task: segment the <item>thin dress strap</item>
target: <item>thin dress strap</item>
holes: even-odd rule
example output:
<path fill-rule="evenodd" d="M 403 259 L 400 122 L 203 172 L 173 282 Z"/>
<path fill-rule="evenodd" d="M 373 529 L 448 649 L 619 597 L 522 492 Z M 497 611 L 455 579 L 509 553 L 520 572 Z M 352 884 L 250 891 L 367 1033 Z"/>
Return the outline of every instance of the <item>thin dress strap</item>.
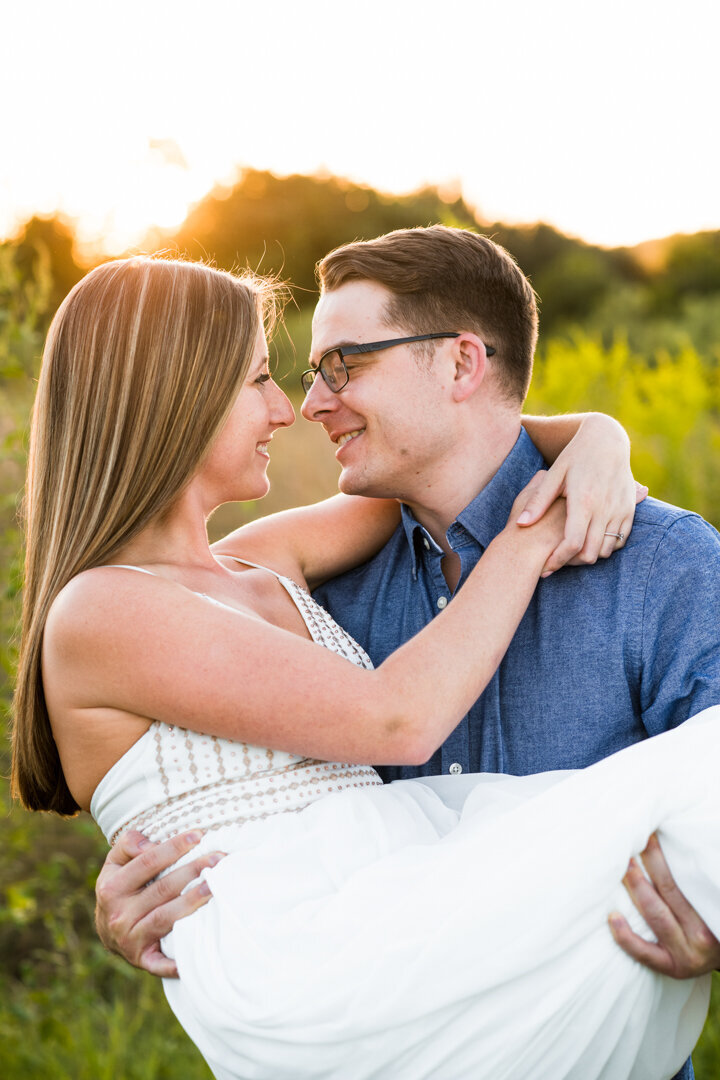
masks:
<path fill-rule="evenodd" d="M 129 564 L 105 564 L 105 568 L 122 568 L 134 570 L 147 574 L 151 576 L 160 576 L 152 572 L 143 568 Z"/>
<path fill-rule="evenodd" d="M 312 636 L 312 629 L 306 616 L 306 605 L 298 601 L 301 596 L 310 598 L 308 592 L 294 580 L 266 567 L 233 556 L 229 556 L 232 560 L 247 566 L 265 571 L 275 576 L 288 593 L 298 609 Z M 129 564 L 104 564 L 110 568 L 122 568 L 134 570 L 153 576 L 161 576 L 143 568 Z M 213 603 L 233 610 L 232 606 L 218 600 L 208 594 L 190 590 Z"/>
<path fill-rule="evenodd" d="M 227 556 L 240 564 L 268 572 L 275 576 L 287 593 L 297 609 L 313 641 L 340 652 L 349 660 L 348 647 L 355 657 L 354 661 L 362 666 L 372 667 L 372 663 L 365 652 L 312 597 L 308 590 L 299 584 L 293 579 L 261 565 L 233 556 Z M 336 646 L 341 642 L 346 646 L 345 650 Z"/>
<path fill-rule="evenodd" d="M 240 564 L 266 571 L 282 579 L 283 575 L 267 567 L 233 556 L 227 556 Z M 105 564 L 105 568 L 122 568 L 134 570 L 154 576 L 160 576 L 153 572 L 137 566 L 129 564 Z"/>
<path fill-rule="evenodd" d="M 340 627 L 325 609 L 314 600 L 308 591 L 292 579 L 266 567 L 232 556 L 228 556 L 233 560 L 244 565 L 269 572 L 277 578 L 295 605 L 305 625 L 312 640 L 329 648 L 362 667 L 371 668 L 372 662 L 361 646 Z M 161 576 L 143 568 L 128 564 L 105 564 L 112 567 L 129 569 L 155 576 Z M 216 605 L 233 610 L 237 609 L 204 593 L 196 593 L 201 597 Z"/>
<path fill-rule="evenodd" d="M 235 556 L 226 556 L 242 565 L 266 571 L 272 574 L 282 580 L 292 580 L 277 572 L 267 567 L 240 558 Z"/>

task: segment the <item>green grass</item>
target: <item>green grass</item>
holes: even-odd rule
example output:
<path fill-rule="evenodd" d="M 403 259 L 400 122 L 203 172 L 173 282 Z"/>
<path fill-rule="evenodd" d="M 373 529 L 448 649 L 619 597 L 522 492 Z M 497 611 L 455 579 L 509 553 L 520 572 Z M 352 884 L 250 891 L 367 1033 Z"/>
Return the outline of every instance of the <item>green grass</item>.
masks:
<path fill-rule="evenodd" d="M 135 970 L 106 953 L 95 936 L 92 921 L 94 880 L 106 846 L 96 827 L 85 815 L 69 822 L 43 815 L 31 815 L 8 805 L 6 794 L 0 801 L 0 843 L 4 855 L 0 867 L 0 894 L 5 899 L 0 914 L 0 1074 L 7 1080 L 106 1080 L 159 1080 L 181 1077 L 191 1080 L 208 1080 L 210 1073 L 195 1048 L 184 1035 L 166 1003 L 160 981 Z"/>
<path fill-rule="evenodd" d="M 713 987 L 710 1008 L 702 1036 L 693 1054 L 693 1059 L 697 1080 L 716 1080 L 720 1075 L 720 973 L 715 972 L 713 976 Z"/>
<path fill-rule="evenodd" d="M 149 977 L 114 970 L 110 979 L 108 970 L 98 972 L 98 980 L 91 973 L 63 972 L 46 987 L 3 980 L 0 991 L 9 1003 L 0 1009 L 0 1071 L 7 1080 L 47 1080 L 158 1080 L 209 1080 L 212 1074 L 197 1051 L 184 1034 L 166 1005 L 160 984 Z"/>

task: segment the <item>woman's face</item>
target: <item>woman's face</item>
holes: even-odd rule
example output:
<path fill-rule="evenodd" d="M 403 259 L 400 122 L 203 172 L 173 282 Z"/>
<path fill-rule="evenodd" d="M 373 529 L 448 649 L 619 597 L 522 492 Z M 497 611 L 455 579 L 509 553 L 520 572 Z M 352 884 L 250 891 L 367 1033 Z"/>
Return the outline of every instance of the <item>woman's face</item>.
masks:
<path fill-rule="evenodd" d="M 269 460 L 269 444 L 275 430 L 292 424 L 295 419 L 294 411 L 287 397 L 271 378 L 268 368 L 268 352 L 264 331 L 260 329 L 249 372 L 224 425 L 212 446 L 200 470 L 210 501 L 214 507 L 224 502 L 256 499 L 265 495 L 270 488 L 266 473 Z"/>

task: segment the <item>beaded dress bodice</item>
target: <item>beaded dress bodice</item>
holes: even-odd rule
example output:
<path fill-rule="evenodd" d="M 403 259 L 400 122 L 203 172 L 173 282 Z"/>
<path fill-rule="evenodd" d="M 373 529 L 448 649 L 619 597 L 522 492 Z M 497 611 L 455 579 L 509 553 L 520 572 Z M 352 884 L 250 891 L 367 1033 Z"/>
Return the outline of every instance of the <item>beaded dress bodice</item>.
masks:
<path fill-rule="evenodd" d="M 325 762 L 209 735 L 156 721 L 102 778 L 91 800 L 91 813 L 111 844 L 127 828 L 138 829 L 155 842 L 192 828 L 209 830 L 268 817 L 274 814 L 299 810 L 327 794 L 353 787 L 381 785 L 380 777 L 370 766 Z M 291 579 L 276 575 L 297 607 L 313 640 L 361 667 L 369 668 L 373 665 L 365 652 L 304 589 Z"/>

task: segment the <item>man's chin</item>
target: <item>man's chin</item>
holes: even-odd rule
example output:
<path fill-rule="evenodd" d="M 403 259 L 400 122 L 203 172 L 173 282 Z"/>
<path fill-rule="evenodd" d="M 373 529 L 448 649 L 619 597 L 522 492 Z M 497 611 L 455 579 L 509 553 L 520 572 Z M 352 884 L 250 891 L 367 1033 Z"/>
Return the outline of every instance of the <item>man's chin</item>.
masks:
<path fill-rule="evenodd" d="M 360 482 L 358 478 L 352 476 L 352 473 L 344 469 L 340 475 L 338 481 L 338 488 L 340 492 L 350 495 L 361 495 L 365 494 L 364 485 Z"/>
<path fill-rule="evenodd" d="M 358 475 L 350 469 L 343 469 L 338 480 L 338 490 L 344 494 L 374 498 L 391 498 L 396 497 L 393 493 L 387 490 L 387 485 L 383 485 L 381 478 L 370 478 L 366 475 Z"/>

